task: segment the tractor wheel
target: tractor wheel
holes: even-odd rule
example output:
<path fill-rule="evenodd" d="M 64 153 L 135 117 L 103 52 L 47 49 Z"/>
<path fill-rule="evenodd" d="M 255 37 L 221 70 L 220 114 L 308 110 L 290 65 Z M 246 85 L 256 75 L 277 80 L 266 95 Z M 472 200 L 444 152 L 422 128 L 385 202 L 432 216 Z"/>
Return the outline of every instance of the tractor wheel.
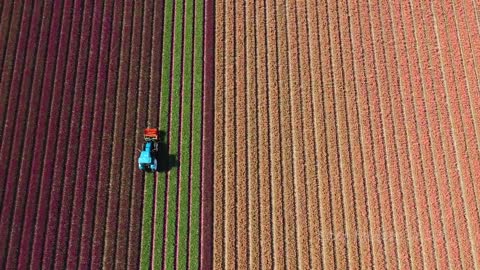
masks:
<path fill-rule="evenodd" d="M 157 171 L 158 166 L 156 157 L 154 160 L 154 162 L 152 168 L 151 168 L 153 172 L 156 171 Z"/>

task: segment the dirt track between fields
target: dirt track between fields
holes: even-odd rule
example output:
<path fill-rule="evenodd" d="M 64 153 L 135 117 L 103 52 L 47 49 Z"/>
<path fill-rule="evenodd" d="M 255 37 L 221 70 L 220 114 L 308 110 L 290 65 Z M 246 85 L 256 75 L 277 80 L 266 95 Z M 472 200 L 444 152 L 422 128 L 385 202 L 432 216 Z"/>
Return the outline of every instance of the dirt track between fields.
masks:
<path fill-rule="evenodd" d="M 468 0 L 451 3 L 442 0 L 417 2 L 413 1 L 344 0 L 312 1 L 277 0 L 247 1 L 216 0 L 214 179 L 214 264 L 216 269 L 277 268 L 323 269 L 370 268 L 480 268 L 480 182 L 480 104 L 480 27 L 476 2 Z"/>

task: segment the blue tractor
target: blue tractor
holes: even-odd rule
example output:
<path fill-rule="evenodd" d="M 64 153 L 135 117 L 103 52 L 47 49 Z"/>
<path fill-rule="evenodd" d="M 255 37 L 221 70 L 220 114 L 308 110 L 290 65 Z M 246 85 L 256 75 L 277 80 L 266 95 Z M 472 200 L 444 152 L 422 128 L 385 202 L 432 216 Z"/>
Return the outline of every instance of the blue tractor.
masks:
<path fill-rule="evenodd" d="M 158 143 L 159 135 L 158 129 L 154 128 L 148 128 L 144 130 L 144 136 L 145 142 L 143 146 L 143 149 L 138 160 L 139 168 L 141 170 L 149 172 L 155 172 L 158 168 L 157 154 L 158 152 Z"/>

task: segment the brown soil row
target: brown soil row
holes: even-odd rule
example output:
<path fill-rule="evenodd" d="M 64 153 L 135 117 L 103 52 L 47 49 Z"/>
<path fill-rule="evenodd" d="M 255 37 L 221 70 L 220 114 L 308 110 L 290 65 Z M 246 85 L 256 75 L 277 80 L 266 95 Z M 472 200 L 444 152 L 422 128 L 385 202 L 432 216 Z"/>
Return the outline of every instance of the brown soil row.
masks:
<path fill-rule="evenodd" d="M 472 1 L 451 4 L 441 0 L 422 3 L 411 1 L 346 0 L 317 2 L 313 1 L 271 0 L 252 2 L 221 0 L 216 2 L 214 212 L 214 268 L 299 268 L 303 269 L 390 268 L 473 268 L 479 266 L 479 204 L 480 184 L 476 181 L 480 167 L 480 105 L 476 100 L 480 97 L 479 72 L 479 29 Z"/>

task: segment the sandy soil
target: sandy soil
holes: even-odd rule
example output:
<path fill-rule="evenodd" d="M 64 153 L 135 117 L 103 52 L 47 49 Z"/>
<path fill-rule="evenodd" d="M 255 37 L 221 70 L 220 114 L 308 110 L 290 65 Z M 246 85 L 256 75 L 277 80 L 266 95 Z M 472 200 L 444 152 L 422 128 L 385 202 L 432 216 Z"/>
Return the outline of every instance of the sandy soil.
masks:
<path fill-rule="evenodd" d="M 310 269 L 383 268 L 472 268 L 480 266 L 479 185 L 480 160 L 479 75 L 480 48 L 478 14 L 475 1 L 456 2 L 432 1 L 427 2 L 362 0 L 320 1 L 267 0 L 251 2 L 220 0 L 216 2 L 214 154 L 214 266 L 218 269 L 247 268 Z"/>

